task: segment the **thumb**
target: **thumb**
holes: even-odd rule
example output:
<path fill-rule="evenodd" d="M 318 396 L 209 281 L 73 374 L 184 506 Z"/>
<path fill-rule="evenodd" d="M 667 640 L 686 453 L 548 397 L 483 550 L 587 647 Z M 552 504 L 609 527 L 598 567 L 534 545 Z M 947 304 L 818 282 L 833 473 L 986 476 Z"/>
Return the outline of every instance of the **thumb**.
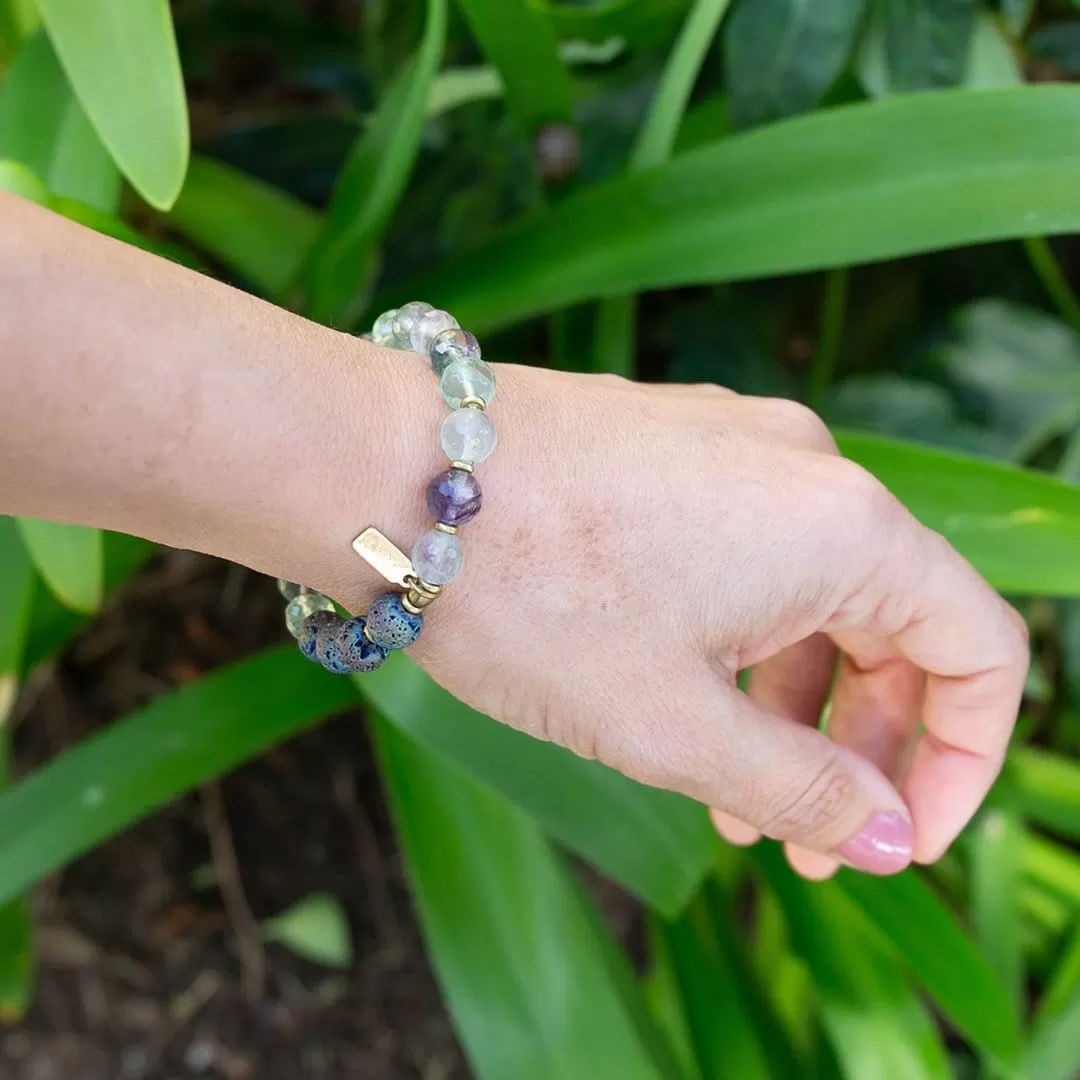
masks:
<path fill-rule="evenodd" d="M 832 741 L 812 727 L 791 722 L 730 687 L 711 684 L 706 693 L 700 682 L 685 685 L 677 720 L 650 725 L 646 738 L 633 741 L 635 752 L 612 764 L 648 783 L 673 788 L 758 828 L 765 835 L 835 856 L 857 869 L 880 875 L 901 872 L 912 860 L 913 832 L 909 811 L 899 793 L 878 769 L 855 752 Z"/>

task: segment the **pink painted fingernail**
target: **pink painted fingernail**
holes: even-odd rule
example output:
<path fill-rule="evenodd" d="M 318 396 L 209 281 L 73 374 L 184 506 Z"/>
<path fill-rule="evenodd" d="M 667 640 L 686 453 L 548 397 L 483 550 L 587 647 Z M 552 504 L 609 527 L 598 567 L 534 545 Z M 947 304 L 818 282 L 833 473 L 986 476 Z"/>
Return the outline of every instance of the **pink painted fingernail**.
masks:
<path fill-rule="evenodd" d="M 838 849 L 838 854 L 853 867 L 877 875 L 888 875 L 900 872 L 911 863 L 913 848 L 913 830 L 911 824 L 902 814 L 895 812 L 885 812 L 874 815 L 858 834 Z"/>

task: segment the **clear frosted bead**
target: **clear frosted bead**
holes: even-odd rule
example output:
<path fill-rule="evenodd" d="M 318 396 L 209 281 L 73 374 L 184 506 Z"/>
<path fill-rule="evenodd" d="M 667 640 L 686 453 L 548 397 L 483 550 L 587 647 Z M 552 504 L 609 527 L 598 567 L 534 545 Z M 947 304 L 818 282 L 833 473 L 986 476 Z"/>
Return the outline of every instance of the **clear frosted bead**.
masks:
<path fill-rule="evenodd" d="M 424 581 L 434 585 L 446 585 L 456 577 L 462 568 L 464 560 L 464 550 L 459 538 L 455 535 L 432 529 L 421 536 L 412 550 L 412 564 L 414 572 Z"/>
<path fill-rule="evenodd" d="M 427 356 L 434 341 L 439 335 L 448 330 L 457 329 L 458 324 L 455 318 L 447 312 L 437 309 L 433 309 L 426 312 L 417 319 L 413 325 L 410 336 L 411 348 L 422 355 Z"/>
<path fill-rule="evenodd" d="M 282 579 L 277 579 L 277 586 L 280 594 L 289 602 L 301 593 L 302 587 L 298 584 Z"/>
<path fill-rule="evenodd" d="M 381 314 L 375 321 L 372 331 L 372 340 L 377 344 L 386 346 L 392 344 L 394 332 L 393 323 L 398 313 L 398 309 L 389 309 Z"/>
<path fill-rule="evenodd" d="M 493 451 L 497 442 L 497 433 L 493 423 L 486 413 L 474 408 L 459 408 L 448 414 L 443 421 L 440 430 L 440 440 L 443 451 L 450 460 L 475 463 L 485 460 Z"/>
<path fill-rule="evenodd" d="M 481 359 L 475 360 L 455 360 L 442 373 L 440 387 L 445 401 L 453 409 L 460 408 L 463 400 L 471 397 L 482 400 L 487 407 L 494 397 L 496 385 L 495 374 L 488 364 Z"/>
<path fill-rule="evenodd" d="M 464 359 L 477 360 L 481 359 L 481 350 L 478 341 L 472 333 L 457 327 L 442 332 L 435 337 L 429 349 L 429 353 L 433 370 L 437 376 L 441 377 L 446 368 L 454 361 Z"/>
<path fill-rule="evenodd" d="M 415 301 L 406 304 L 399 308 L 393 320 L 393 339 L 391 343 L 395 348 L 406 349 L 411 349 L 411 333 L 414 326 L 421 316 L 432 310 L 432 305 L 425 302 Z"/>
<path fill-rule="evenodd" d="M 334 612 L 333 603 L 325 596 L 316 592 L 304 592 L 297 596 L 288 603 L 285 610 L 286 625 L 292 637 L 299 638 L 301 625 L 310 615 L 320 611 Z"/>

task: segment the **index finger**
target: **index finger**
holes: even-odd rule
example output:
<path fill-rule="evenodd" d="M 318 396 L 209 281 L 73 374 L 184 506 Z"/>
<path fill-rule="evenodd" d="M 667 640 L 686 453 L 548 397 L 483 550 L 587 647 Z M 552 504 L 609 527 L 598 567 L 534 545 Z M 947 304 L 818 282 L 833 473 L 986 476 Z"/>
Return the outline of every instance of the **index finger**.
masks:
<path fill-rule="evenodd" d="M 886 557 L 874 590 L 882 590 L 867 628 L 887 635 L 897 650 L 927 673 L 921 732 L 902 788 L 915 828 L 915 860 L 928 863 L 940 857 L 975 813 L 1000 771 L 1020 706 L 1029 659 L 1027 628 L 1022 619 L 941 536 L 908 519 Z"/>

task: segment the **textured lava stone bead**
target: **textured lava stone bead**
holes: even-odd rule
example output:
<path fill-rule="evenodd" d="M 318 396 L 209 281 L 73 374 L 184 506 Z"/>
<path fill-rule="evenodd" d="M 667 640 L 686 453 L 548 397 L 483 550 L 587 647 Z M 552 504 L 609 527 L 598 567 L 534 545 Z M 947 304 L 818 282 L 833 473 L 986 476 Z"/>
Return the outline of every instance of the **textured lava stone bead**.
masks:
<path fill-rule="evenodd" d="M 428 510 L 438 521 L 452 525 L 466 524 L 478 514 L 482 505 L 482 492 L 476 476 L 462 469 L 449 469 L 433 478 L 427 487 L 426 498 Z"/>
<path fill-rule="evenodd" d="M 369 608 L 367 615 L 367 632 L 372 641 L 386 650 L 396 650 L 406 648 L 417 640 L 423 628 L 423 616 L 411 613 L 403 606 L 401 594 L 395 593 L 387 593 L 376 599 Z"/>
<path fill-rule="evenodd" d="M 286 604 L 285 615 L 286 627 L 294 637 L 299 638 L 302 625 L 309 616 L 320 611 L 326 611 L 333 612 L 333 604 L 328 598 L 318 592 L 301 592 Z"/>
<path fill-rule="evenodd" d="M 340 628 L 337 641 L 337 648 L 349 671 L 356 672 L 366 672 L 374 670 L 382 664 L 387 654 L 387 649 L 369 639 L 364 627 L 370 619 L 370 612 L 368 617 L 359 616 L 344 622 Z"/>
<path fill-rule="evenodd" d="M 319 662 L 316 652 L 317 648 L 318 633 L 328 625 L 335 625 L 341 621 L 334 611 L 318 611 L 303 620 L 299 628 L 297 640 L 300 651 L 307 658 L 315 662 Z"/>
<path fill-rule="evenodd" d="M 343 621 L 335 614 L 333 621 L 328 621 L 317 631 L 315 643 L 315 654 L 317 659 L 326 670 L 334 674 L 347 674 L 350 669 L 341 652 L 339 645 L 339 637 Z"/>

